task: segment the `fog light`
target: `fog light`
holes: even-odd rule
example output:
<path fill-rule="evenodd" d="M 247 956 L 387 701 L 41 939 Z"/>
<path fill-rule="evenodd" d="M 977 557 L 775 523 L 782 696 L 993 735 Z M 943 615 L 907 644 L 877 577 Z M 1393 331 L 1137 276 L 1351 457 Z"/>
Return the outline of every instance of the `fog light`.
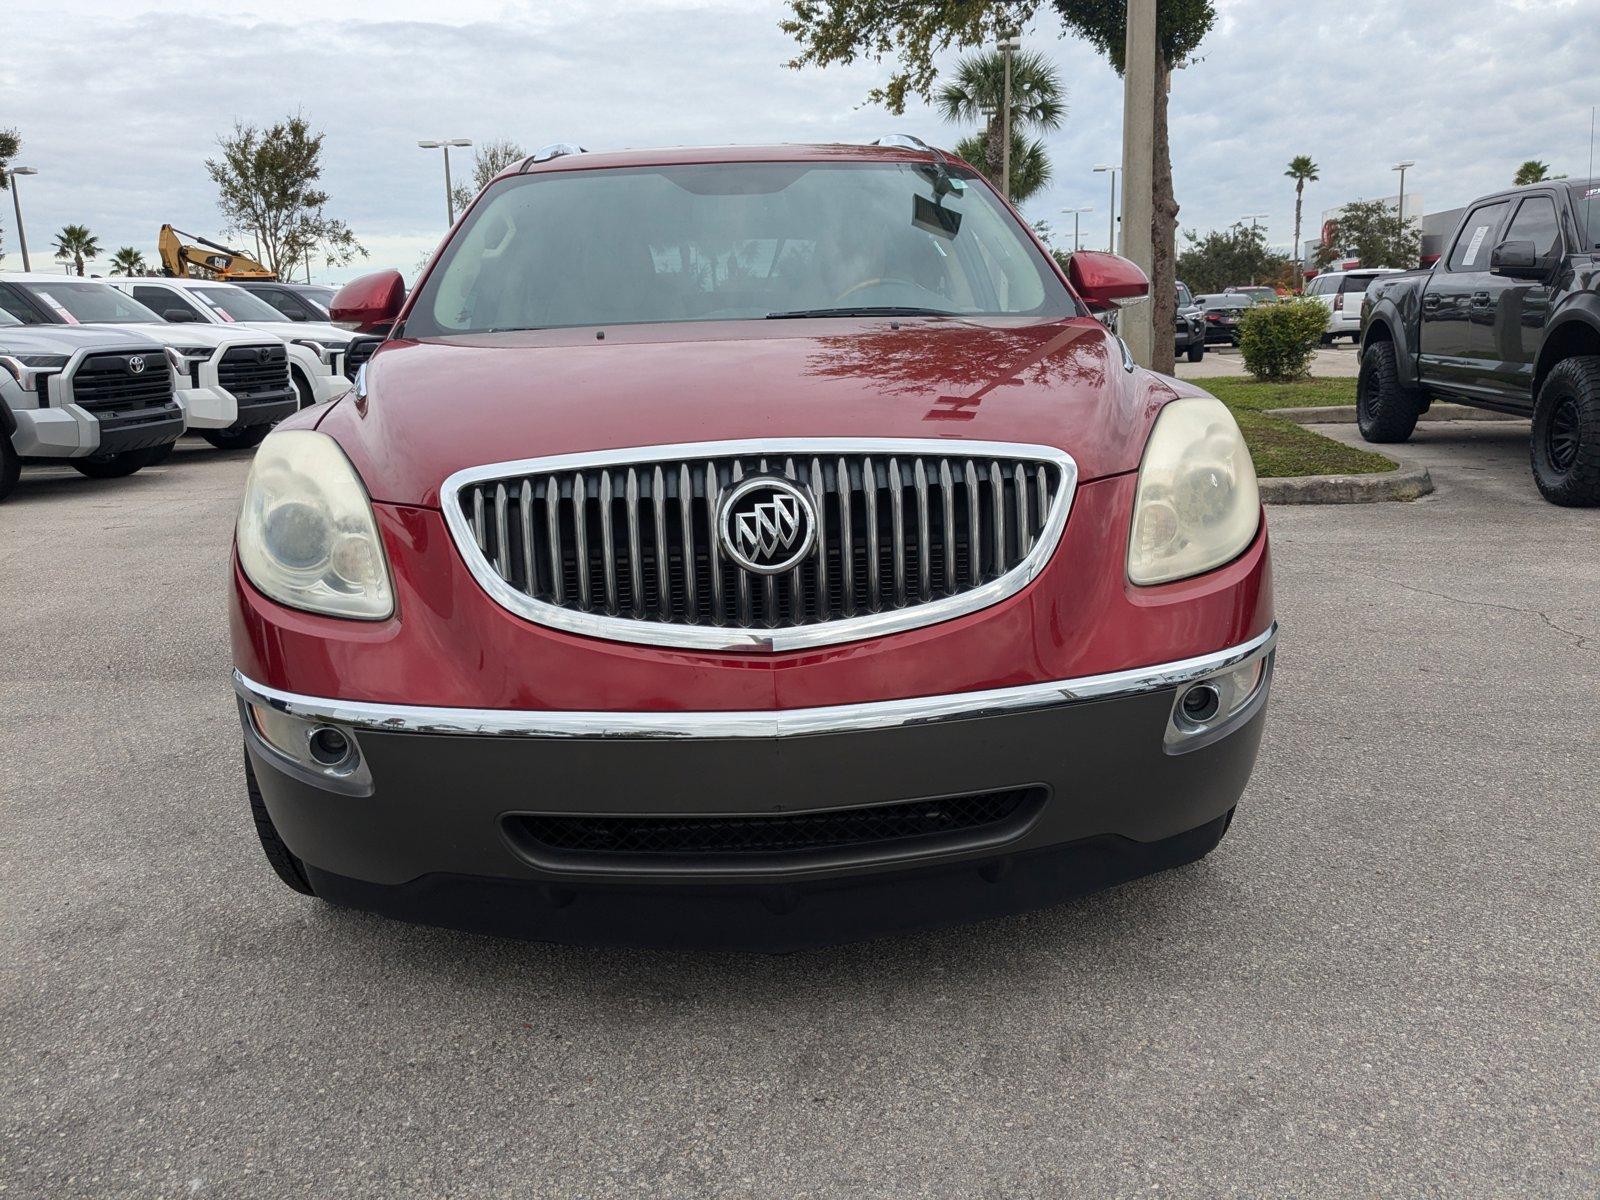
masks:
<path fill-rule="evenodd" d="M 311 758 L 326 768 L 335 769 L 344 766 L 353 754 L 353 745 L 344 733 L 330 726 L 324 726 L 312 730 L 307 741 L 308 748 Z"/>
<path fill-rule="evenodd" d="M 1184 718 L 1196 724 L 1205 724 L 1214 719 L 1221 710 L 1221 699 L 1217 688 L 1209 683 L 1202 683 L 1190 688 L 1183 696 L 1180 703 L 1180 708 Z"/>
<path fill-rule="evenodd" d="M 309 721 L 263 704 L 251 702 L 245 706 L 250 726 L 265 746 L 287 763 L 342 791 L 354 790 L 358 795 L 370 792 L 371 780 L 354 736 L 348 730 L 327 724 Z"/>
<path fill-rule="evenodd" d="M 1270 669 L 1271 655 L 1266 653 L 1182 688 L 1176 696 L 1164 739 L 1165 748 L 1172 753 L 1198 748 L 1228 734 L 1239 723 L 1232 719 L 1246 710 L 1261 692 Z"/>

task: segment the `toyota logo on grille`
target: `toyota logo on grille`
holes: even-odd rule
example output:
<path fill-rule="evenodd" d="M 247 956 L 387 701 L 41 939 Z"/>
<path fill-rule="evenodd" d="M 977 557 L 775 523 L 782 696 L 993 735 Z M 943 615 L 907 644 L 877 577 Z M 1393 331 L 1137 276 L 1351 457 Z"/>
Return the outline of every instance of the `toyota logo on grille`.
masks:
<path fill-rule="evenodd" d="M 800 486 L 784 478 L 759 476 L 743 480 L 723 496 L 717 525 L 723 551 L 745 570 L 765 575 L 776 575 L 795 568 L 812 550 L 816 537 L 816 515 L 813 501 Z"/>
<path fill-rule="evenodd" d="M 130 373 L 135 374 L 143 373 L 145 369 L 146 365 L 144 357 L 136 355 L 128 357 L 127 364 L 127 368 Z"/>
<path fill-rule="evenodd" d="M 267 363 L 272 357 L 271 347 L 260 347 L 257 351 L 257 361 L 263 364 Z"/>

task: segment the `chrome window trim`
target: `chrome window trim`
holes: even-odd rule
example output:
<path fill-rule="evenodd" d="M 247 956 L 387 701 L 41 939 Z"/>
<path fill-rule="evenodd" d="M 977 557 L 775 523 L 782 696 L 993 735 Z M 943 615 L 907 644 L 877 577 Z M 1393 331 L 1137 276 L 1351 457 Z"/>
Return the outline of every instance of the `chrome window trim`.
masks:
<path fill-rule="evenodd" d="M 945 721 L 997 716 L 1141 694 L 1180 686 L 1274 652 L 1277 623 L 1243 644 L 1188 659 L 1091 676 L 1005 688 L 933 696 L 791 710 L 666 712 L 532 711 L 390 705 L 304 696 L 261 685 L 235 670 L 234 688 L 246 702 L 271 706 L 293 716 L 372 732 L 569 739 L 640 739 L 644 740 L 782 738 L 920 726 Z"/>
<path fill-rule="evenodd" d="M 989 607 L 1017 593 L 1041 573 L 1061 538 L 1076 490 L 1078 469 L 1071 455 L 1057 448 L 1030 444 L 929 438 L 903 439 L 817 437 L 731 440 L 637 447 L 508 461 L 464 469 L 447 477 L 440 488 L 440 505 L 456 548 L 477 582 L 501 607 L 538 624 L 572 633 L 626 643 L 706 650 L 781 651 L 799 650 L 881 637 L 942 622 Z M 904 454 L 925 456 L 1021 458 L 1050 463 L 1062 472 L 1062 482 L 1049 519 L 1029 553 L 1006 574 L 968 592 L 908 608 L 784 629 L 670 624 L 580 612 L 533 599 L 503 581 L 478 549 L 471 526 L 458 501 L 463 487 L 512 476 L 605 468 L 616 465 L 648 465 L 659 461 L 758 455 L 824 457 L 843 454 Z"/>

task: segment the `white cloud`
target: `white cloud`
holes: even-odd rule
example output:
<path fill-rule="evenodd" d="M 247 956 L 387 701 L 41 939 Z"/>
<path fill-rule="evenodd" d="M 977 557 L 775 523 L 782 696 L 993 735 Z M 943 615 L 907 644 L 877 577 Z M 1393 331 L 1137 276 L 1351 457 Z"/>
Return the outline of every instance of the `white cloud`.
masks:
<path fill-rule="evenodd" d="M 349 221 L 373 253 L 366 266 L 393 265 L 409 272 L 438 236 L 443 222 L 439 157 L 415 148 L 418 137 L 513 137 L 528 146 L 573 139 L 594 147 L 864 139 L 901 127 L 950 145 L 961 135 L 922 108 L 895 119 L 860 102 L 887 70 L 870 63 L 796 73 L 782 66 L 795 48 L 776 28 L 785 6 L 736 0 L 650 0 L 640 3 L 385 0 L 384 4 L 266 0 L 77 0 L 65 21 L 61 4 L 6 0 L 6 41 L 30 50 L 0 62 L 0 112 L 25 135 L 23 162 L 40 169 L 23 191 L 36 267 L 48 257 L 49 234 L 68 221 L 88 224 L 108 249 L 131 243 L 151 255 L 161 222 L 216 235 L 215 195 L 202 164 L 235 118 L 262 123 L 299 108 L 326 132 L 331 211 Z M 1172 104 L 1173 159 L 1183 228 L 1211 229 L 1251 212 L 1270 212 L 1269 237 L 1288 243 L 1294 199 L 1282 168 L 1293 154 L 1310 153 L 1323 169 L 1307 200 L 1309 214 L 1353 198 L 1394 193 L 1393 161 L 1418 160 L 1406 183 L 1436 210 L 1505 183 L 1520 160 L 1537 156 L 1576 176 L 1587 167 L 1588 102 L 1600 96 L 1600 60 L 1591 2 L 1353 0 L 1335 7 L 1268 0 L 1222 0 L 1219 26 L 1175 83 Z M 1091 173 L 1094 162 L 1120 161 L 1121 82 L 1084 42 L 1062 37 L 1048 12 L 1028 36 L 1057 62 L 1069 87 L 1067 125 L 1048 139 L 1058 178 L 1028 209 L 1033 218 L 1092 203 L 1084 236 L 1104 240 L 1107 177 Z M 2 213 L 8 266 L 20 266 L 10 212 Z"/>

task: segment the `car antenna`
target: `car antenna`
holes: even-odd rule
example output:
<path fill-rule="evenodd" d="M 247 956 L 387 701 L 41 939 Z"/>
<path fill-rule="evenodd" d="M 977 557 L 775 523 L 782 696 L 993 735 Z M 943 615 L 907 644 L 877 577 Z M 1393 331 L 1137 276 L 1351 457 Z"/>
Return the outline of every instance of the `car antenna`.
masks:
<path fill-rule="evenodd" d="M 932 158 L 936 195 L 941 198 L 948 193 L 961 194 L 965 189 L 965 182 L 951 175 L 948 168 L 948 158 L 941 150 L 930 145 L 915 135 L 896 133 L 876 139 L 873 145 L 920 150 L 929 154 Z"/>

